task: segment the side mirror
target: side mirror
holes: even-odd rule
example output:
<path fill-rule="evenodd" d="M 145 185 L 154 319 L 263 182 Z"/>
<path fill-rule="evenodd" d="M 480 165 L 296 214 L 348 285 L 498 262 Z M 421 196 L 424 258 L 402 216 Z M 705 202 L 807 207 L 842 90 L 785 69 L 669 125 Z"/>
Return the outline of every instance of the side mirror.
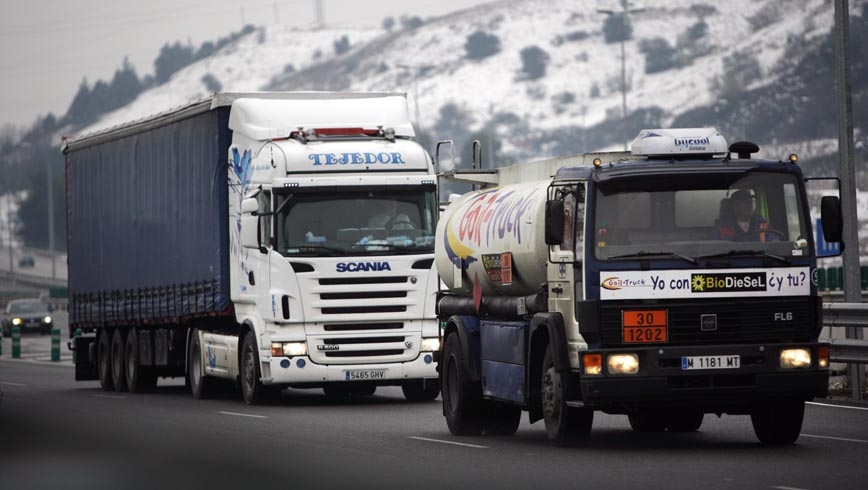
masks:
<path fill-rule="evenodd" d="M 821 200 L 821 215 L 823 238 L 828 242 L 842 242 L 843 228 L 843 219 L 840 200 L 837 196 L 823 196 Z"/>
<path fill-rule="evenodd" d="M 559 245 L 563 242 L 564 226 L 564 203 L 560 200 L 550 200 L 546 202 L 545 215 L 545 243 L 548 245 Z"/>
<path fill-rule="evenodd" d="M 259 219 L 256 215 L 250 214 L 246 214 L 241 217 L 241 246 L 245 248 L 260 249 L 258 227 L 259 223 Z"/>

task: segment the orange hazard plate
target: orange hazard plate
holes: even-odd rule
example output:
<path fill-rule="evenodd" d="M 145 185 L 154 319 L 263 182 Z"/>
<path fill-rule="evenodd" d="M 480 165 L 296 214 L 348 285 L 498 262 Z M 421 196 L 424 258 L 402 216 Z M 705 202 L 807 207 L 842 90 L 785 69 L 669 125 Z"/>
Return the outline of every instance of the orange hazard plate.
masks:
<path fill-rule="evenodd" d="M 668 329 L 667 310 L 662 309 L 658 310 L 631 310 L 622 312 L 622 321 L 623 343 L 659 343 L 668 341 Z"/>

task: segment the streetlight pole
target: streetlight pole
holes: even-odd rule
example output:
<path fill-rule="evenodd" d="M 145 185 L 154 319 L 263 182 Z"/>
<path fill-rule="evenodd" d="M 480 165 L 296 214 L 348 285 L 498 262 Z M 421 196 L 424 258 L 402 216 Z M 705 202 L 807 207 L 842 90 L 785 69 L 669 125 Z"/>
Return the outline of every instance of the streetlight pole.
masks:
<path fill-rule="evenodd" d="M 627 112 L 626 95 L 627 90 L 626 83 L 626 58 L 625 49 L 626 33 L 622 33 L 620 41 L 621 67 L 621 84 L 622 106 L 622 126 L 623 136 L 625 137 L 624 150 L 628 150 L 628 144 Z M 636 13 L 644 11 L 644 8 L 635 8 L 631 9 L 629 6 L 629 0 L 621 0 L 621 10 L 617 11 L 609 9 L 597 9 L 597 12 L 609 15 L 622 15 L 624 28 L 629 25 L 629 14 Z"/>

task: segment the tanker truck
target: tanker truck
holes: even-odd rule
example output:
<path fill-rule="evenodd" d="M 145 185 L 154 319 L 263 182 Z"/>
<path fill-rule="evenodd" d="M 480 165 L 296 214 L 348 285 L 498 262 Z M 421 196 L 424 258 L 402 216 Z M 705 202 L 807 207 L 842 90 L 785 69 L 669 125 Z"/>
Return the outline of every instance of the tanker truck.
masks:
<path fill-rule="evenodd" d="M 440 218 L 435 237 L 435 263 L 445 288 L 438 296 L 437 311 L 442 330 L 442 348 L 438 355 L 444 417 L 452 435 L 511 435 L 517 430 L 523 410 L 531 423 L 543 420 L 548 440 L 555 445 L 572 444 L 590 435 L 595 411 L 626 415 L 633 430 L 641 432 L 691 432 L 700 429 L 705 414 L 749 415 L 757 438 L 766 444 L 788 444 L 798 439 L 806 400 L 827 396 L 830 346 L 817 341 L 823 323 L 817 288 L 816 250 L 804 177 L 793 154 L 785 162 L 750 158 L 760 148 L 749 142 L 728 143 L 714 128 L 642 130 L 628 152 L 591 153 L 488 170 L 448 172 L 446 178 L 481 186 L 451 202 Z M 842 218 L 836 189 L 821 199 L 824 240 L 840 242 Z M 758 228 L 737 234 L 727 227 L 742 225 L 735 201 L 747 197 L 748 217 Z"/>
<path fill-rule="evenodd" d="M 77 380 L 99 380 L 103 389 L 136 392 L 153 389 L 159 378 L 185 377 L 194 398 L 206 397 L 234 382 L 247 404 L 258 403 L 285 388 L 322 388 L 330 398 L 373 394 L 378 386 L 399 385 L 408 400 L 433 400 L 440 392 L 433 355 L 439 343 L 434 307 L 438 283 L 433 266 L 433 236 L 439 212 L 433 159 L 415 140 L 405 94 L 397 93 L 219 93 L 185 107 L 65 141 L 67 188 L 70 334 Z"/>

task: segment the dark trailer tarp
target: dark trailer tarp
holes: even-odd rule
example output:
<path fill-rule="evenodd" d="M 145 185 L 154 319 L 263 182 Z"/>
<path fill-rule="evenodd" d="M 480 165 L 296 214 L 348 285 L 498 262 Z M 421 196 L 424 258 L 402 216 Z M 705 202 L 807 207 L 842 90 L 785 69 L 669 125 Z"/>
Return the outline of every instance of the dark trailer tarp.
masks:
<path fill-rule="evenodd" d="M 70 329 L 108 324 L 156 324 L 230 312 L 229 291 L 227 158 L 231 135 L 228 125 L 229 107 L 210 108 L 205 102 L 180 111 L 67 142 L 66 148 L 68 271 L 70 298 Z"/>

